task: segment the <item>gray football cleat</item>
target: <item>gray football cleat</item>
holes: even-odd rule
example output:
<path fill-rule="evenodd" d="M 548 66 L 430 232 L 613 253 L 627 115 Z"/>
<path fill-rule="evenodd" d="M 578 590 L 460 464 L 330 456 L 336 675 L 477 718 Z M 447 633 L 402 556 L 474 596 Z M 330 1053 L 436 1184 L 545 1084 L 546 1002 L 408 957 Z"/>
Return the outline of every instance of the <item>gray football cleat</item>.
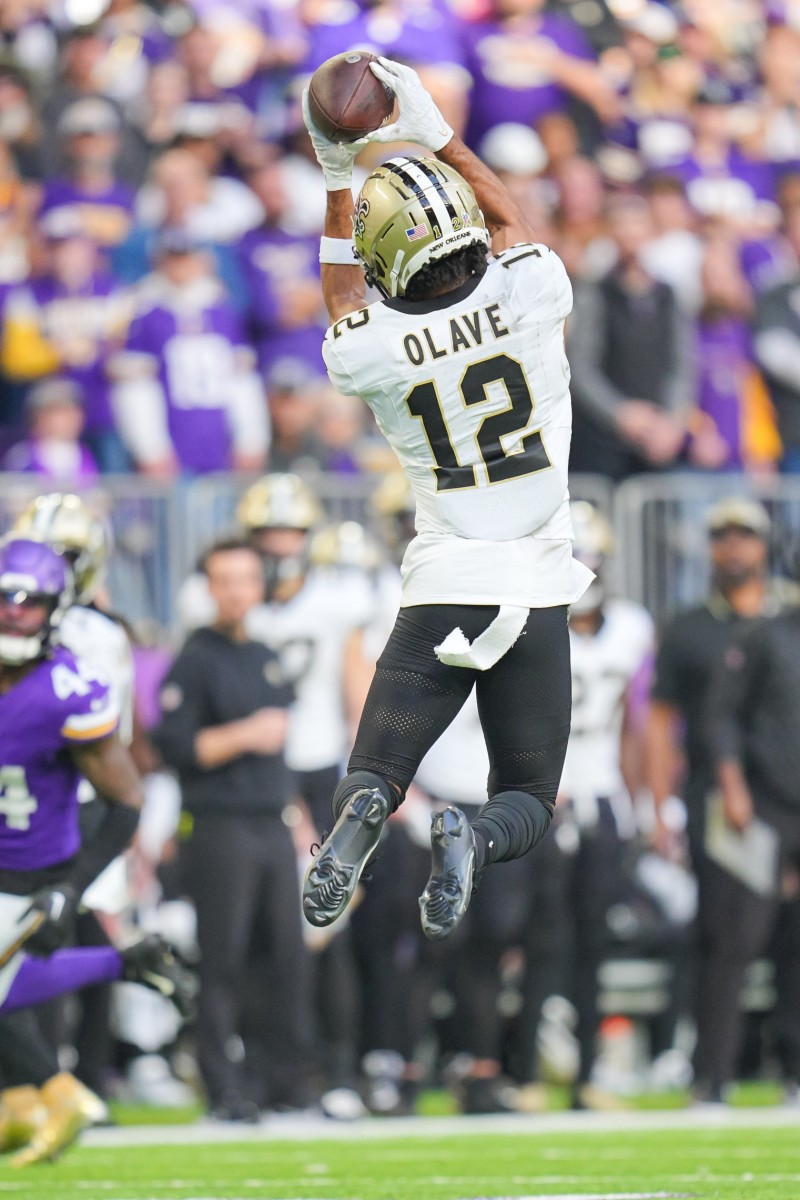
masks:
<path fill-rule="evenodd" d="M 423 931 L 429 939 L 438 941 L 447 938 L 456 928 L 464 916 L 472 896 L 476 854 L 474 834 L 464 813 L 454 806 L 449 806 L 442 811 L 433 815 L 431 825 L 432 864 L 430 877 L 420 898 L 421 922 Z"/>
<path fill-rule="evenodd" d="M 306 872 L 302 897 L 303 911 L 307 921 L 315 927 L 328 926 L 338 919 L 349 904 L 368 859 L 378 844 L 384 824 L 389 814 L 389 803 L 378 789 L 362 788 L 355 792 L 346 803 L 331 833 L 323 843 L 317 856 Z"/>

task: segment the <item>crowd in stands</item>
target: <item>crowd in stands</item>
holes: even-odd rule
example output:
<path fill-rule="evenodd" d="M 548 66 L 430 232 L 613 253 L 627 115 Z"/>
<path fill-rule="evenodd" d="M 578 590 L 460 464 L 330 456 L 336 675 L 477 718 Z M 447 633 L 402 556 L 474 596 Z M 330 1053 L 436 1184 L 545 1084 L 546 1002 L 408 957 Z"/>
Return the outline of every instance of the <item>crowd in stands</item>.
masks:
<path fill-rule="evenodd" d="M 287 469 L 309 458 L 324 468 L 351 474 L 381 463 L 368 415 L 330 391 L 319 350 L 326 323 L 316 262 L 325 190 L 301 121 L 300 94 L 312 70 L 333 53 L 361 46 L 414 65 L 453 126 L 508 183 L 540 239 L 561 254 L 576 286 L 575 314 L 567 329 L 575 409 L 574 467 L 621 479 L 632 472 L 681 466 L 703 470 L 794 471 L 800 466 L 800 5 L 792 0 L 354 0 L 8 0 L 0 6 L 0 458 L 5 468 L 83 484 L 100 472 L 138 471 L 163 481 L 220 470 Z M 390 149 L 370 146 L 359 159 L 360 178 Z"/>

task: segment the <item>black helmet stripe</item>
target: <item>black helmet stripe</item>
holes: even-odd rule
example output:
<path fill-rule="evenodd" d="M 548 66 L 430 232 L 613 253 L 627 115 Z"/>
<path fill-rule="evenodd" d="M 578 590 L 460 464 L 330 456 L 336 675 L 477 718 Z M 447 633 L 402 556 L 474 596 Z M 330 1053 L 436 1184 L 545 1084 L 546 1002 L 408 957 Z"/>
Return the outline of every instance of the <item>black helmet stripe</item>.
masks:
<path fill-rule="evenodd" d="M 401 167 L 395 164 L 391 164 L 390 169 L 392 174 L 396 175 L 405 184 L 420 203 L 434 233 L 438 230 L 441 237 L 440 222 L 435 213 L 434 209 L 420 184 Z"/>
<path fill-rule="evenodd" d="M 431 180 L 438 197 L 444 205 L 445 210 L 451 222 L 456 220 L 456 211 L 443 187 L 438 175 L 434 175 L 431 170 L 423 169 L 423 162 L 405 160 L 405 158 L 394 158 L 385 164 L 393 175 L 397 175 L 411 191 L 420 203 L 434 230 L 438 228 L 441 235 L 440 222 L 422 184 L 414 176 L 407 167 L 416 168 L 425 179 Z"/>
<path fill-rule="evenodd" d="M 456 210 L 443 185 L 442 178 L 434 163 L 428 160 L 422 159 L 414 162 L 414 166 L 429 178 L 433 183 L 440 197 L 446 208 L 451 221 L 455 222 L 457 218 Z"/>

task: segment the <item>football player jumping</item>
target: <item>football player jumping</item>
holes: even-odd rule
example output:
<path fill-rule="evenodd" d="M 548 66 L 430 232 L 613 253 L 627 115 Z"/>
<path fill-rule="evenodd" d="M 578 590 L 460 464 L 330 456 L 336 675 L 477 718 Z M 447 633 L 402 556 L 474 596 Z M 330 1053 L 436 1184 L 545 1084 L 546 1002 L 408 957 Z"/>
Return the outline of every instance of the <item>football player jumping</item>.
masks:
<path fill-rule="evenodd" d="M 331 321 L 322 349 L 330 377 L 339 391 L 364 398 L 399 460 L 416 496 L 416 534 L 404 558 L 401 611 L 376 669 L 345 776 L 333 794 L 334 827 L 306 875 L 302 904 L 311 925 L 328 926 L 345 911 L 388 816 L 399 806 L 424 754 L 456 715 L 474 687 L 490 761 L 487 802 L 471 823 L 452 805 L 432 816 L 432 870 L 420 899 L 422 930 L 435 941 L 449 936 L 465 913 L 477 874 L 492 864 L 518 858 L 542 840 L 550 823 L 570 729 L 571 678 L 567 609 L 593 578 L 589 570 L 573 559 L 567 481 L 572 406 L 562 328 L 573 303 L 570 282 L 557 255 L 532 241 L 525 218 L 501 183 L 452 132 L 413 70 L 382 58 L 371 69 L 398 97 L 400 118 L 366 140 L 417 143 L 437 157 L 392 157 L 368 177 L 354 206 L 351 187 L 353 161 L 365 142 L 333 144 L 315 128 L 304 97 L 304 116 L 327 187 L 327 212 L 320 252 L 324 296 Z M 365 282 L 377 288 L 383 299 L 366 306 Z"/>

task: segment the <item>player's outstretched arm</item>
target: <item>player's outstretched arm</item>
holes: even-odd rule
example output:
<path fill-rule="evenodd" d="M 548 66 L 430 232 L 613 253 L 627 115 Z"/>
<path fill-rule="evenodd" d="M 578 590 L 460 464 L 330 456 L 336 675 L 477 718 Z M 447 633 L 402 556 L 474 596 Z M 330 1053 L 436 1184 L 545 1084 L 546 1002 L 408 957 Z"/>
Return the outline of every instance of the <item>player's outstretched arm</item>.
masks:
<path fill-rule="evenodd" d="M 381 57 L 377 62 L 371 63 L 371 71 L 396 93 L 399 106 L 399 118 L 393 125 L 382 127 L 368 135 L 368 140 L 383 143 L 410 141 L 427 148 L 460 173 L 472 187 L 492 237 L 492 250 L 496 254 L 519 242 L 532 240 L 532 232 L 522 212 L 498 177 L 475 156 L 446 122 L 415 71 L 411 68 Z"/>
<path fill-rule="evenodd" d="M 355 157 L 366 143 L 364 139 L 351 143 L 333 143 L 316 128 L 310 113 L 307 89 L 303 95 L 303 116 L 317 160 L 323 172 L 327 193 L 327 203 L 323 237 L 320 248 L 321 280 L 325 304 L 332 323 L 366 304 L 366 289 L 363 271 L 355 261 L 352 248 L 354 208 L 352 192 L 352 176 Z"/>
<path fill-rule="evenodd" d="M 366 305 L 366 291 L 364 271 L 356 262 L 352 264 L 323 262 L 321 258 L 321 281 L 324 299 L 331 323 Z M 328 192 L 323 237 L 340 244 L 343 252 L 348 244 L 352 245 L 354 209 L 351 187 L 345 189 Z M 335 256 L 337 247 L 333 245 L 332 249 Z"/>
<path fill-rule="evenodd" d="M 472 187 L 491 235 L 492 251 L 496 254 L 520 242 L 535 241 L 532 230 L 523 213 L 499 178 L 464 144 L 455 134 L 452 139 L 438 152 L 437 156 L 460 173 Z"/>

